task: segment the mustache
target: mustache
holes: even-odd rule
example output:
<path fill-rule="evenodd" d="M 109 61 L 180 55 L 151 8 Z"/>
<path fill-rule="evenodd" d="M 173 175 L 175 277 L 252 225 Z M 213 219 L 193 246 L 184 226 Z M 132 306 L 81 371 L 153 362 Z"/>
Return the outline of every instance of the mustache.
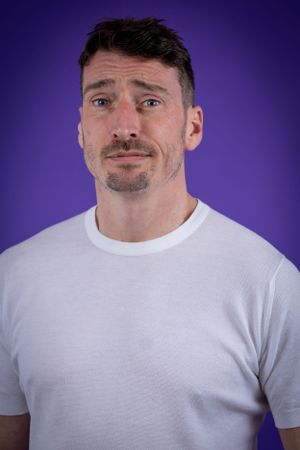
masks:
<path fill-rule="evenodd" d="M 114 141 L 110 144 L 102 148 L 102 156 L 104 157 L 108 157 L 117 152 L 123 150 L 123 151 L 138 150 L 142 151 L 149 154 L 151 156 L 157 155 L 156 154 L 156 150 L 150 145 L 144 141 L 142 140 L 132 139 L 128 139 L 130 140 L 116 140 Z"/>

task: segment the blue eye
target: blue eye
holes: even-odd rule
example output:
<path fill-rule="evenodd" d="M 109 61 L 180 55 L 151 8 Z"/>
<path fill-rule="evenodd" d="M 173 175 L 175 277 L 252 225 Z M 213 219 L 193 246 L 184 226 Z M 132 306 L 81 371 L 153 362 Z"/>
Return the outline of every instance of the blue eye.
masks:
<path fill-rule="evenodd" d="M 152 107 L 158 106 L 160 105 L 160 101 L 159 101 L 155 99 L 148 99 L 144 101 L 143 104 L 147 106 Z"/>
<path fill-rule="evenodd" d="M 108 105 L 108 100 L 107 100 L 103 98 L 97 98 L 93 100 L 92 99 L 92 104 L 96 107 L 103 107 Z"/>

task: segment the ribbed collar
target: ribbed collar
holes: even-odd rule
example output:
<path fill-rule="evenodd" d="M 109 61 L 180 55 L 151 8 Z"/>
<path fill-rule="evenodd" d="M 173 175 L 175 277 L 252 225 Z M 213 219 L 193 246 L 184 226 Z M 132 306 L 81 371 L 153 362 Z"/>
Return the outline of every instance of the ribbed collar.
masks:
<path fill-rule="evenodd" d="M 87 234 L 91 242 L 97 247 L 109 253 L 118 255 L 129 256 L 138 256 L 156 253 L 172 247 L 180 243 L 193 234 L 196 229 L 203 223 L 209 212 L 210 208 L 204 203 L 197 199 L 197 205 L 190 217 L 180 226 L 171 232 L 157 238 L 140 242 L 125 242 L 109 238 L 104 235 L 98 230 L 96 222 L 96 206 L 94 206 L 87 211 L 85 217 L 85 226 Z"/>

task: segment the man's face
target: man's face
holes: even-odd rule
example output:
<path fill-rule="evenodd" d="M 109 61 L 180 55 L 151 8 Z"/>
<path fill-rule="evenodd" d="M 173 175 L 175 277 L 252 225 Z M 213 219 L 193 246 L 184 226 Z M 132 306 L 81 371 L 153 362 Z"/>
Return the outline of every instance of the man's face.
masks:
<path fill-rule="evenodd" d="M 182 167 L 185 146 L 189 144 L 186 125 L 193 108 L 184 109 L 181 90 L 176 69 L 167 66 L 156 60 L 147 60 L 123 55 L 118 53 L 99 51 L 91 59 L 89 64 L 84 68 L 83 81 L 83 102 L 79 127 L 79 142 L 84 151 L 85 161 L 100 190 L 104 188 L 116 192 L 137 192 L 157 188 L 175 179 Z"/>

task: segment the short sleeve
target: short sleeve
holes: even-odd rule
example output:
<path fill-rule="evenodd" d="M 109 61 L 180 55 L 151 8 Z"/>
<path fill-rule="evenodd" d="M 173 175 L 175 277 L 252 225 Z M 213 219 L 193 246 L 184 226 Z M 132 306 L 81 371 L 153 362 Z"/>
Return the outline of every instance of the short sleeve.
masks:
<path fill-rule="evenodd" d="M 13 365 L 4 328 L 5 324 L 5 318 L 3 305 L 4 299 L 4 280 L 2 276 L 2 270 L 0 276 L 0 415 L 14 415 L 25 414 L 28 410 L 28 409 L 24 394 L 21 390 L 17 373 Z"/>
<path fill-rule="evenodd" d="M 18 378 L 16 373 L 14 369 L 10 358 L 8 353 L 6 349 L 3 345 L 2 338 L 2 333 L 0 333 L 0 415 L 14 415 L 23 414 L 28 412 L 26 401 L 23 393 L 20 388 Z"/>
<path fill-rule="evenodd" d="M 260 363 L 260 379 L 263 390 L 268 400 L 274 419 L 277 428 L 291 428 L 300 426 L 300 275 L 298 270 L 291 262 L 284 258 L 271 281 L 269 294 L 271 299 L 268 314 L 266 332 L 264 338 L 264 346 Z"/>

